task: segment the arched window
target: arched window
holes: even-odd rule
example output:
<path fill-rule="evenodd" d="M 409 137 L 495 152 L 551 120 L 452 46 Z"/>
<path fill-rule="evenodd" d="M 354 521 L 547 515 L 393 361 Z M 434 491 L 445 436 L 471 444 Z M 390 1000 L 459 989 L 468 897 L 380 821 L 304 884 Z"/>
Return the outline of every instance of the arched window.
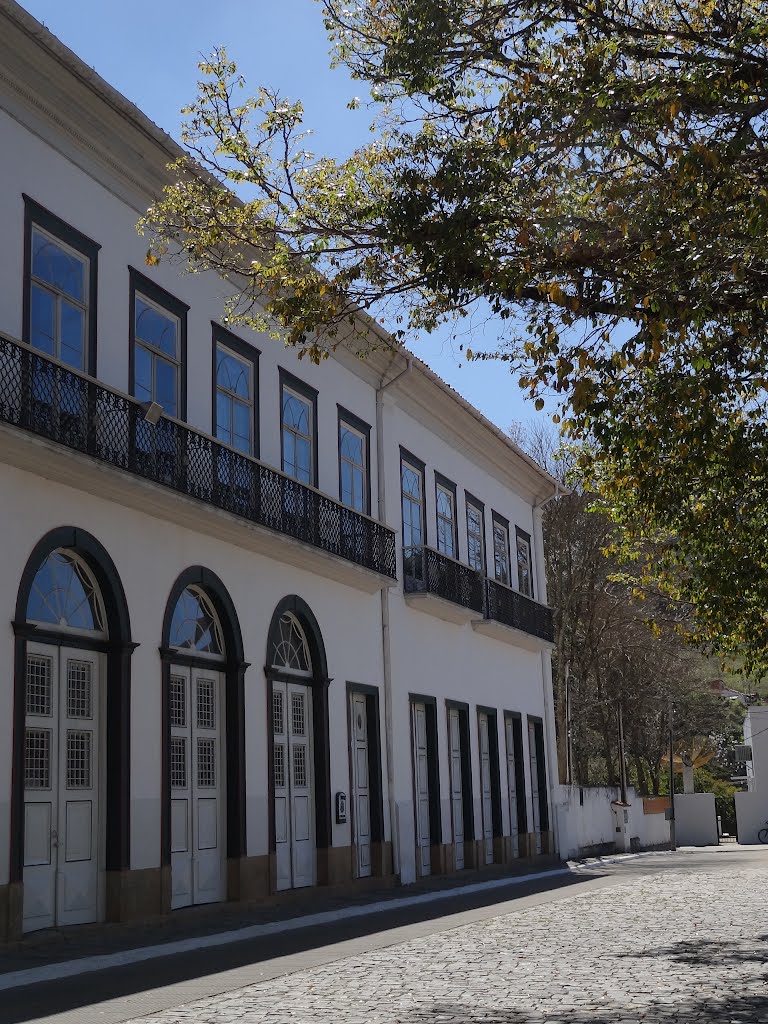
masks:
<path fill-rule="evenodd" d="M 272 646 L 271 659 L 271 666 L 276 669 L 306 674 L 311 674 L 312 666 L 309 646 L 305 632 L 298 619 L 293 613 L 286 611 L 281 615 L 278 625 L 278 631 Z"/>
<path fill-rule="evenodd" d="M 182 591 L 174 610 L 170 630 L 170 646 L 178 649 L 222 657 L 225 653 L 222 630 L 213 606 L 204 591 L 194 586 L 190 586 Z"/>
<path fill-rule="evenodd" d="M 106 617 L 98 588 L 90 572 L 85 565 L 73 552 L 61 548 L 53 551 L 47 556 L 35 575 L 30 592 L 27 607 L 27 619 L 32 622 L 89 632 L 106 633 Z"/>

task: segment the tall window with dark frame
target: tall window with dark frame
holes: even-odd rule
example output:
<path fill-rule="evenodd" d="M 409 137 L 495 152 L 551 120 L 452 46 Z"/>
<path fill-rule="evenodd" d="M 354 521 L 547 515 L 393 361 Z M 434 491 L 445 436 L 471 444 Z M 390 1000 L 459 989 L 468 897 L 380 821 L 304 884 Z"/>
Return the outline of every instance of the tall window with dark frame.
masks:
<path fill-rule="evenodd" d="M 455 493 L 453 489 L 437 480 L 436 485 L 437 546 L 438 551 L 452 558 L 457 557 L 456 541 Z"/>
<path fill-rule="evenodd" d="M 79 371 L 95 374 L 97 263 L 99 245 L 89 239 L 25 196 L 25 249 L 26 253 L 23 338 L 34 348 Z"/>
<path fill-rule="evenodd" d="M 510 585 L 509 529 L 507 524 L 494 516 L 493 523 L 493 540 L 495 579 L 508 586 Z"/>
<path fill-rule="evenodd" d="M 166 414 L 173 417 L 179 417 L 181 413 L 181 379 L 182 367 L 181 344 L 181 320 L 179 316 L 144 295 L 137 288 L 134 298 L 133 321 L 133 395 L 141 402 L 157 402 Z"/>
<path fill-rule="evenodd" d="M 467 529 L 467 554 L 469 566 L 476 571 L 483 573 L 485 569 L 485 544 L 483 514 L 483 510 L 467 499 L 466 507 Z"/>
<path fill-rule="evenodd" d="M 404 549 L 411 549 L 421 546 L 424 542 L 423 526 L 424 522 L 424 479 L 422 470 L 402 460 L 401 467 L 402 518 L 403 530 L 403 543 Z"/>
<path fill-rule="evenodd" d="M 518 580 L 518 589 L 523 595 L 533 598 L 534 594 L 533 583 L 531 541 L 530 535 L 516 527 L 516 553 Z"/>
<path fill-rule="evenodd" d="M 87 364 L 87 324 L 89 312 L 89 259 L 33 224 L 31 235 L 30 298 L 29 342 L 34 347 L 76 369 L 85 371 Z"/>
<path fill-rule="evenodd" d="M 367 454 L 367 440 L 363 432 L 340 416 L 338 425 L 339 431 L 339 497 L 343 505 L 360 512 L 367 513 L 368 477 Z"/>
<path fill-rule="evenodd" d="M 253 455 L 255 451 L 254 426 L 255 422 L 255 373 L 254 362 L 235 352 L 220 340 L 216 340 L 215 366 L 216 378 L 215 435 L 221 441 L 249 455 Z"/>
<path fill-rule="evenodd" d="M 315 429 L 313 404 L 309 399 L 284 382 L 281 389 L 282 453 L 282 469 L 284 473 L 304 484 L 312 485 L 314 481 L 314 433 Z"/>

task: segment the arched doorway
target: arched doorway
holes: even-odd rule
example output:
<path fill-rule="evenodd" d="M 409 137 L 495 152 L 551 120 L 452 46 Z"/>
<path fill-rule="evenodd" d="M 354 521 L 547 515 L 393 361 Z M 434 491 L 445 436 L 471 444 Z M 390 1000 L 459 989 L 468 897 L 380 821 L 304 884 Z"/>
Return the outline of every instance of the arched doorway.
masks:
<path fill-rule="evenodd" d="M 106 871 L 122 872 L 129 867 L 129 718 L 130 626 L 123 590 L 111 559 L 95 539 L 79 529 L 61 528 L 50 533 L 33 549 L 20 583 L 15 620 L 16 652 L 11 878 L 23 883 L 21 928 L 25 931 L 97 921 L 106 917 Z"/>
<path fill-rule="evenodd" d="M 169 909 L 223 900 L 238 893 L 227 893 L 227 860 L 240 858 L 245 852 L 243 681 L 245 668 L 241 635 L 234 607 L 220 580 L 208 570 L 196 566 L 181 575 L 172 590 L 166 611 L 161 652 L 163 660 L 164 774 L 163 861 L 170 869 Z"/>
<path fill-rule="evenodd" d="M 266 672 L 268 681 L 271 730 L 272 847 L 275 863 L 274 884 L 278 890 L 314 885 L 318 880 L 317 850 L 330 846 L 330 818 L 327 675 L 324 646 L 316 619 L 304 601 L 295 595 L 281 601 L 273 615 L 268 638 Z"/>

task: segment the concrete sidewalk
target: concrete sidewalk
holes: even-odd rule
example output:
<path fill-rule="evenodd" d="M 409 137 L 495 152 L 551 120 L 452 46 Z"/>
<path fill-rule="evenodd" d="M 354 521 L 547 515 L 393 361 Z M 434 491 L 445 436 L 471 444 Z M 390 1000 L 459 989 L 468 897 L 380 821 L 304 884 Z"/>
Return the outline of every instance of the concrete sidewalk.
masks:
<path fill-rule="evenodd" d="M 285 894 L 271 904 L 218 904 L 179 910 L 170 915 L 140 924 L 100 924 L 48 930 L 31 934 L 0 949 L 0 990 L 112 967 L 299 930 L 435 902 L 461 899 L 486 892 L 490 900 L 495 892 L 510 886 L 544 883 L 569 874 L 569 868 L 552 858 L 549 862 L 526 863 L 511 871 L 509 866 L 462 872 L 454 877 L 435 876 L 406 887 L 389 884 L 374 885 L 353 895 L 328 889 L 299 890 Z"/>

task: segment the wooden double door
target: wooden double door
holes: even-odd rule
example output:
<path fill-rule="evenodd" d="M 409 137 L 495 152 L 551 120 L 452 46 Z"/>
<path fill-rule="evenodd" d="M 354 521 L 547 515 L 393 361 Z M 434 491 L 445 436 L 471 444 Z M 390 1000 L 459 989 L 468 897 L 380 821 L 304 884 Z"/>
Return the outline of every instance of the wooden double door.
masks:
<path fill-rule="evenodd" d="M 312 687 L 299 681 L 291 682 L 274 680 L 272 684 L 274 818 L 276 865 L 276 888 L 280 890 L 314 885 L 317 877 L 316 833 L 314 783 L 314 752 Z"/>
<path fill-rule="evenodd" d="M 24 817 L 23 868 L 23 927 L 25 931 L 98 921 L 103 915 L 104 806 L 102 656 L 90 650 L 28 643 L 25 682 Z"/>
<path fill-rule="evenodd" d="M 224 675 L 214 663 L 210 669 L 172 665 L 170 671 L 169 698 L 170 736 L 169 762 L 171 802 L 171 908 L 221 901 L 226 893 L 225 848 L 225 787 L 226 765 L 224 709 Z"/>

